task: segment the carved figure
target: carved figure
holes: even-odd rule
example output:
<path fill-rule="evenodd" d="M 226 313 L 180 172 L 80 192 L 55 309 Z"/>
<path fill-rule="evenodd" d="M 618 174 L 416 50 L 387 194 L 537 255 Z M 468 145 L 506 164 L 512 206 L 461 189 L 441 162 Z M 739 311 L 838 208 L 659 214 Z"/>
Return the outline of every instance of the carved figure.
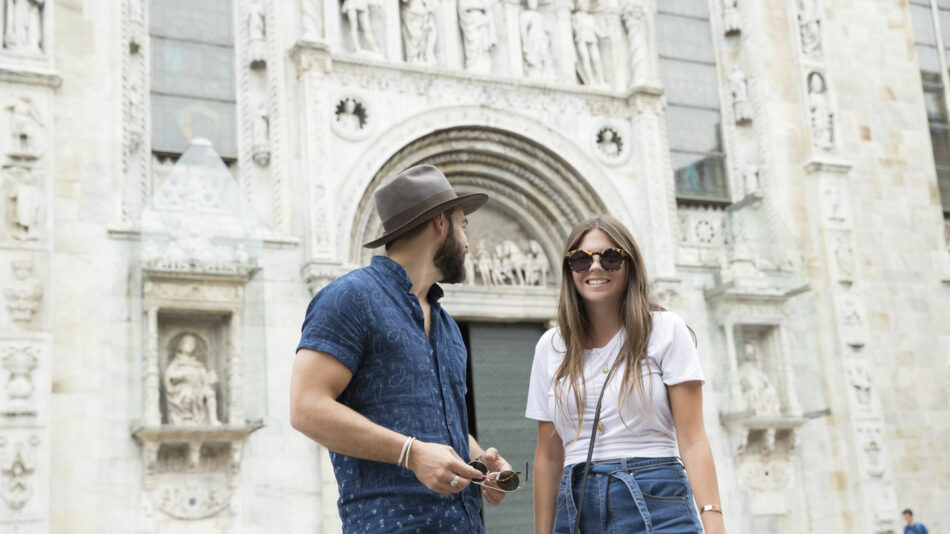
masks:
<path fill-rule="evenodd" d="M 599 38 L 605 36 L 604 32 L 600 29 L 594 16 L 589 13 L 590 5 L 589 0 L 577 0 L 577 9 L 572 15 L 572 25 L 575 43 L 578 55 L 577 72 L 582 84 L 587 85 L 605 85 L 599 48 Z"/>
<path fill-rule="evenodd" d="M 834 147 L 833 112 L 827 94 L 827 85 L 822 75 L 818 72 L 813 72 L 808 75 L 808 99 L 811 125 L 814 145 L 821 148 L 829 149 Z"/>
<path fill-rule="evenodd" d="M 216 393 L 213 386 L 219 381 L 214 370 L 209 371 L 194 355 L 197 345 L 197 338 L 192 334 L 185 334 L 179 341 L 175 355 L 166 369 L 164 381 L 168 409 L 169 423 L 173 425 L 218 425 Z"/>
<path fill-rule="evenodd" d="M 837 267 L 839 281 L 851 281 L 853 274 L 853 253 L 848 233 L 839 233 L 835 238 L 833 251 Z"/>
<path fill-rule="evenodd" d="M 646 40 L 646 29 L 642 7 L 630 2 L 625 2 L 622 9 L 622 21 L 627 34 L 630 59 L 630 87 L 647 85 Z"/>
<path fill-rule="evenodd" d="M 554 79 L 553 60 L 550 45 L 550 36 L 545 24 L 544 18 L 538 10 L 538 0 L 526 0 L 526 9 L 520 13 L 520 24 L 522 45 L 523 49 L 524 73 L 527 78 L 550 80 Z"/>
<path fill-rule="evenodd" d="M 760 181 L 759 170 L 757 166 L 754 162 L 748 161 L 742 170 L 743 189 L 745 196 L 756 196 L 760 194 L 761 190 L 761 185 Z"/>
<path fill-rule="evenodd" d="M 42 53 L 43 40 L 42 27 L 44 0 L 5 0 L 5 18 L 3 46 L 7 49 L 30 53 Z"/>
<path fill-rule="evenodd" d="M 33 261 L 13 261 L 11 267 L 16 280 L 4 290 L 7 301 L 7 307 L 12 320 L 21 323 L 29 323 L 39 308 L 42 299 L 43 289 L 41 282 L 33 276 Z"/>
<path fill-rule="evenodd" d="M 769 377 L 760 369 L 758 360 L 756 347 L 749 343 L 744 346 L 745 358 L 739 368 L 739 374 L 740 384 L 748 406 L 756 415 L 779 415 L 781 411 L 781 406 L 778 394 Z"/>
<path fill-rule="evenodd" d="M 489 286 L 494 285 L 493 268 L 493 261 L 490 252 L 484 247 L 479 247 L 476 268 L 481 278 L 484 285 Z"/>
<path fill-rule="evenodd" d="M 32 372 L 37 366 L 38 359 L 36 355 L 37 349 L 31 346 L 15 346 L 6 348 L 3 358 L 3 368 L 9 372 L 10 376 L 5 387 L 8 396 L 12 401 L 22 403 L 28 400 L 33 391 Z"/>
<path fill-rule="evenodd" d="M 734 119 L 737 124 L 751 121 L 752 117 L 751 107 L 748 96 L 748 88 L 746 76 L 741 70 L 734 70 L 729 77 L 729 88 L 733 103 Z"/>
<path fill-rule="evenodd" d="M 401 6 L 402 34 L 405 48 L 406 62 L 411 63 L 431 65 L 436 63 L 435 51 L 436 35 L 436 27 L 435 10 L 432 3 L 435 0 L 401 0 Z"/>
<path fill-rule="evenodd" d="M 619 156 L 621 152 L 621 141 L 612 128 L 604 128 L 599 133 L 597 141 L 598 149 L 605 155 L 610 158 L 615 158 Z"/>
<path fill-rule="evenodd" d="M 859 347 L 865 345 L 865 334 L 864 327 L 865 323 L 863 315 L 856 300 L 852 298 L 845 298 L 843 302 L 843 336 L 846 344 L 853 347 Z"/>
<path fill-rule="evenodd" d="M 371 7 L 370 0 L 344 0 L 341 9 L 342 13 L 346 16 L 349 24 L 349 30 L 351 43 L 354 51 L 359 52 L 366 51 L 375 54 L 380 53 L 373 34 L 372 20 L 370 11 Z M 368 48 L 364 49 L 360 37 L 361 32 Z"/>
<path fill-rule="evenodd" d="M 351 98 L 346 98 L 342 104 L 342 109 L 339 110 L 336 116 L 337 121 L 343 129 L 352 132 L 359 132 L 363 126 L 363 121 L 357 109 L 357 102 Z"/>
<path fill-rule="evenodd" d="M 262 103 L 257 106 L 252 119 L 252 135 L 253 139 L 252 150 L 252 157 L 258 164 L 264 166 L 269 163 L 270 153 L 270 119 L 267 107 Z"/>
<path fill-rule="evenodd" d="M 252 68 L 262 67 L 266 62 L 266 15 L 262 4 L 256 2 L 249 5 L 247 15 L 248 44 L 249 52 L 249 63 Z"/>
<path fill-rule="evenodd" d="M 724 33 L 727 35 L 733 35 L 741 32 L 741 21 L 738 9 L 738 0 L 723 0 L 723 19 Z"/>
<path fill-rule="evenodd" d="M 819 55 L 821 52 L 821 34 L 820 30 L 821 24 L 817 2 L 817 0 L 798 0 L 798 20 L 801 43 L 803 53 L 808 56 Z"/>
<path fill-rule="evenodd" d="M 479 73 L 486 73 L 491 72 L 491 52 L 496 44 L 497 38 L 494 19 L 491 12 L 488 0 L 459 0 L 458 5 L 459 21 L 462 34 L 466 66 L 466 70 Z"/>
<path fill-rule="evenodd" d="M 10 130 L 11 142 L 9 151 L 12 157 L 34 159 L 39 156 L 38 133 L 42 126 L 41 120 L 28 97 L 22 97 L 6 107 L 11 112 L 10 121 Z"/>
<path fill-rule="evenodd" d="M 16 165 L 5 168 L 5 174 L 9 182 L 9 190 L 8 195 L 10 208 L 8 212 L 8 223 L 10 224 L 13 237 L 19 240 L 34 240 L 38 238 L 38 233 L 42 195 L 35 184 L 35 177 L 30 168 Z"/>

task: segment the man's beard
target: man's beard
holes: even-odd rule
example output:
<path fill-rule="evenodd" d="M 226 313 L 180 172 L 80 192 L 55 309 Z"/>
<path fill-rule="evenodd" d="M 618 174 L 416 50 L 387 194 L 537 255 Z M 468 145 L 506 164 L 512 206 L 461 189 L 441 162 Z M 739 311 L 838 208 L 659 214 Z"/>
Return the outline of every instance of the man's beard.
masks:
<path fill-rule="evenodd" d="M 445 241 L 440 245 L 435 254 L 433 260 L 435 267 L 441 272 L 443 277 L 440 281 L 442 283 L 460 283 L 464 281 L 466 277 L 464 262 L 466 252 L 458 239 L 454 236 L 454 223 L 449 219 L 449 232 Z"/>

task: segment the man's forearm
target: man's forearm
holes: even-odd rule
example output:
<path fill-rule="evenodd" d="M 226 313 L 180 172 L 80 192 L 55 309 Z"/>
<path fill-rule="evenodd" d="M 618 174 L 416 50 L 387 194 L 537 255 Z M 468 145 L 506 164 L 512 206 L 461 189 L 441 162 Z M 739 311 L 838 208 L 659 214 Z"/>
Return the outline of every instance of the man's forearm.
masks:
<path fill-rule="evenodd" d="M 296 409 L 293 425 L 296 429 L 332 451 L 349 456 L 369 460 L 395 464 L 407 437 L 377 424 L 350 408 L 332 399 L 323 399 L 311 402 Z"/>

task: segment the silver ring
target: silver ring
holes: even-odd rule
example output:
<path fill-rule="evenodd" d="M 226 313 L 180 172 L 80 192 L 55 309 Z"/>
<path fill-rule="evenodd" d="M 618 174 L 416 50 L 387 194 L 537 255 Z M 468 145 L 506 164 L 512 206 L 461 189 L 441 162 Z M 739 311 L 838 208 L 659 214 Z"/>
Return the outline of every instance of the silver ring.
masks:
<path fill-rule="evenodd" d="M 460 479 L 458 475 L 456 474 L 455 476 L 449 484 L 450 486 L 454 488 L 457 487 Z"/>

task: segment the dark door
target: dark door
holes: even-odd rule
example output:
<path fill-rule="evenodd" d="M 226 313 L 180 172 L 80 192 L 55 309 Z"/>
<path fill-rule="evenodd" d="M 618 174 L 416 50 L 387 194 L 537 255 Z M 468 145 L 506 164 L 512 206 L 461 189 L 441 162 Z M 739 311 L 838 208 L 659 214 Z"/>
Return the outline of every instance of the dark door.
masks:
<path fill-rule="evenodd" d="M 517 471 L 524 471 L 526 461 L 533 463 L 536 441 L 537 424 L 524 416 L 531 367 L 536 343 L 544 331 L 543 325 L 535 323 L 471 323 L 460 324 L 469 349 L 470 381 L 469 404 L 471 429 L 483 447 L 496 447 Z M 532 532 L 533 526 L 532 488 L 530 484 L 519 492 L 508 495 L 502 505 L 495 507 L 486 503 L 483 507 L 486 533 L 496 534 Z"/>

